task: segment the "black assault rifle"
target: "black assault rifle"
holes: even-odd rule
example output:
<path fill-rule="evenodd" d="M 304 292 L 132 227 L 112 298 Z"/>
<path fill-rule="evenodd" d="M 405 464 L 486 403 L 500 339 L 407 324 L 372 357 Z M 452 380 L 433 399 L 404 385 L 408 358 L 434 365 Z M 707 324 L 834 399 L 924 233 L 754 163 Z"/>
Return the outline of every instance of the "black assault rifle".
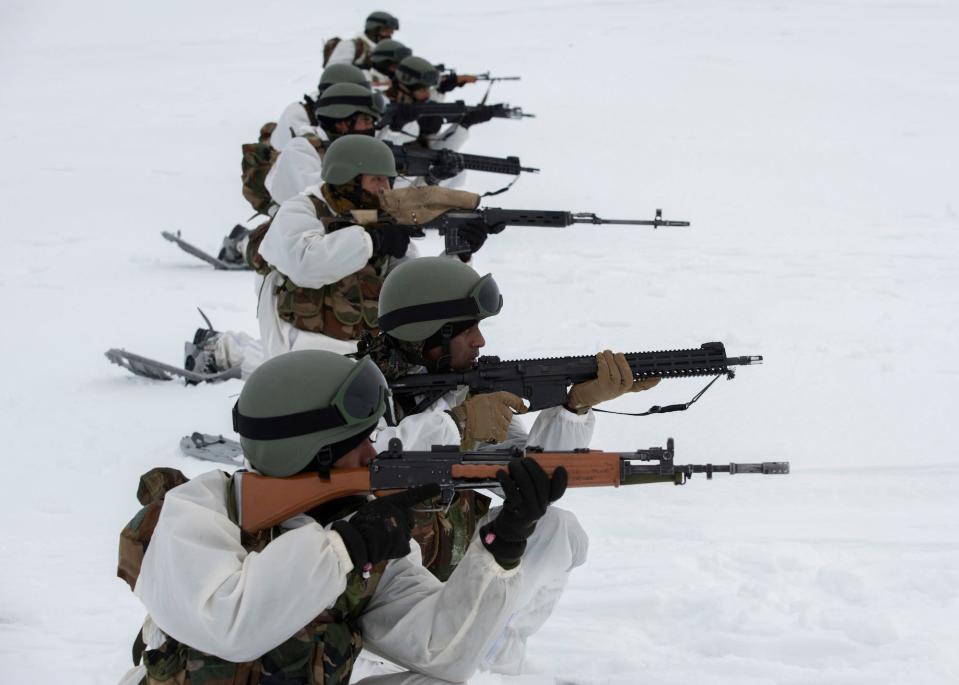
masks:
<path fill-rule="evenodd" d="M 337 468 L 331 470 L 328 478 L 318 478 L 315 473 L 299 474 L 284 478 L 269 477 L 246 471 L 238 472 L 239 525 L 245 532 L 254 533 L 279 523 L 297 514 L 342 497 L 386 490 L 404 490 L 437 483 L 443 501 L 448 504 L 457 490 L 497 487 L 496 473 L 506 467 L 511 459 L 525 456 L 534 460 L 550 475 L 561 465 L 568 473 L 568 487 L 596 487 L 659 483 L 684 484 L 695 473 L 704 473 L 709 480 L 714 473 L 745 474 L 789 474 L 789 462 L 705 464 L 674 464 L 674 440 L 668 439 L 666 447 L 655 447 L 628 452 L 606 452 L 588 449 L 562 452 L 548 452 L 536 447 L 460 452 L 457 446 L 439 446 L 427 451 L 404 450 L 398 438 L 389 442 L 389 449 L 372 460 L 367 468 Z M 650 465 L 633 462 L 658 462 Z"/>
<path fill-rule="evenodd" d="M 421 147 L 396 145 L 386 142 L 392 151 L 399 174 L 407 176 L 427 176 L 432 166 L 438 163 L 452 166 L 450 162 L 465 170 L 514 175 L 518 175 L 522 172 L 538 173 L 540 169 L 521 166 L 519 158 L 514 156 L 503 158 L 460 153 L 445 149 L 435 150 Z"/>
<path fill-rule="evenodd" d="M 468 386 L 472 393 L 507 391 L 528 400 L 530 412 L 561 405 L 567 401 L 567 389 L 569 385 L 597 378 L 597 362 L 594 355 L 550 358 L 510 360 L 502 361 L 496 356 L 482 356 L 471 370 L 461 372 L 410 374 L 391 381 L 389 385 L 394 399 L 412 401 L 415 397 L 423 396 L 411 413 L 416 413 L 445 393 L 463 385 Z M 694 349 L 626 353 L 625 357 L 633 373 L 634 379 L 659 378 L 677 378 L 726 375 L 730 380 L 735 374 L 730 367 L 758 364 L 764 359 L 761 355 L 728 357 L 722 342 L 711 342 Z M 684 410 L 690 403 L 654 407 L 647 413 L 662 413 Z"/>
<path fill-rule="evenodd" d="M 452 102 L 435 102 L 431 101 L 403 104 L 404 108 L 408 107 L 415 114 L 417 119 L 423 117 L 439 117 L 448 122 L 456 122 L 466 114 L 483 109 L 490 109 L 494 118 L 506 118 L 510 119 L 531 118 L 536 115 L 526 113 L 519 107 L 511 107 L 505 103 L 501 103 L 490 105 L 466 105 L 462 100 Z M 390 103 L 377 125 L 378 130 L 391 126 L 398 109 L 397 103 Z"/>
<path fill-rule="evenodd" d="M 422 237 L 424 229 L 436 229 L 445 238 L 445 252 L 450 255 L 463 254 L 470 252 L 469 243 L 459 235 L 460 227 L 469 222 L 480 219 L 490 226 L 501 224 L 507 226 L 546 227 L 567 227 L 574 224 L 615 225 L 636 225 L 651 226 L 655 229 L 661 226 L 672 227 L 690 226 L 689 222 L 662 220 L 662 210 L 657 209 L 654 220 L 637 220 L 603 219 L 592 213 L 576 213 L 558 210 L 527 210 L 492 208 L 480 208 L 475 210 L 450 210 L 429 222 L 409 227 L 413 236 Z"/>

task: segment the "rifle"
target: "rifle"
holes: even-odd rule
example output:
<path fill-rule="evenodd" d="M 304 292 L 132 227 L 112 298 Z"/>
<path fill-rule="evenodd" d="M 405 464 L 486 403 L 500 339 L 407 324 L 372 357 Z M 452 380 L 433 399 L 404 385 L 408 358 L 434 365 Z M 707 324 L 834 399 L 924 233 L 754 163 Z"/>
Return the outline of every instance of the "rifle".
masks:
<path fill-rule="evenodd" d="M 575 213 L 558 210 L 524 210 L 493 208 L 482 208 L 471 211 L 459 210 L 450 210 L 429 222 L 409 227 L 413 237 L 423 237 L 423 229 L 436 229 L 445 238 L 445 254 L 452 255 L 468 253 L 470 249 L 468 242 L 459 236 L 460 227 L 469 222 L 480 219 L 490 226 L 498 224 L 509 226 L 548 227 L 567 227 L 574 224 L 615 225 L 638 225 L 651 226 L 655 229 L 661 226 L 672 227 L 690 226 L 690 222 L 662 220 L 662 210 L 657 209 L 653 220 L 637 220 L 603 219 L 592 213 Z"/>
<path fill-rule="evenodd" d="M 482 356 L 470 371 L 461 372 L 410 374 L 389 382 L 395 400 L 423 396 L 411 413 L 416 413 L 445 393 L 462 385 L 468 386 L 472 393 L 507 391 L 528 400 L 530 412 L 566 403 L 568 386 L 596 378 L 597 364 L 595 356 L 579 356 L 501 361 L 497 356 Z M 695 349 L 689 349 L 628 353 L 624 355 L 636 379 L 654 378 L 678 378 L 726 375 L 730 380 L 736 376 L 732 367 L 759 364 L 763 359 L 762 355 L 728 357 L 722 342 L 708 342 Z M 690 403 L 654 407 L 647 413 L 665 413 L 684 410 Z"/>
<path fill-rule="evenodd" d="M 689 226 L 690 222 L 662 220 L 662 210 L 657 209 L 653 220 L 633 220 L 603 219 L 592 213 L 573 213 L 565 211 L 543 210 L 519 210 L 495 208 L 480 208 L 473 210 L 451 209 L 432 220 L 421 224 L 398 224 L 391 215 L 372 211 L 374 216 L 364 222 L 388 223 L 398 228 L 407 230 L 412 237 L 425 237 L 425 229 L 434 229 L 444 236 L 446 254 L 451 255 L 470 253 L 469 243 L 459 235 L 460 227 L 467 223 L 477 220 L 483 221 L 489 226 L 500 224 L 509 226 L 550 227 L 566 227 L 576 223 L 623 225 L 644 225 L 656 228 L 663 226 Z M 350 217 L 325 217 L 320 219 L 329 230 L 359 222 L 357 214 L 367 210 L 355 210 Z"/>
<path fill-rule="evenodd" d="M 665 448 L 655 447 L 628 452 L 607 452 L 587 449 L 570 451 L 547 452 L 535 447 L 460 452 L 458 446 L 435 446 L 429 451 L 404 451 L 400 440 L 393 438 L 388 449 L 373 459 L 367 468 L 332 469 L 328 480 L 315 473 L 300 474 L 285 478 L 276 478 L 243 471 L 237 473 L 237 491 L 240 499 L 239 522 L 241 529 L 248 533 L 255 533 L 327 502 L 347 496 L 393 490 L 402 490 L 432 483 L 440 484 L 442 502 L 448 505 L 457 490 L 497 488 L 496 472 L 505 468 L 511 459 L 525 456 L 535 459 L 549 475 L 560 465 L 568 471 L 568 487 L 594 487 L 657 483 L 685 484 L 694 473 L 705 473 L 708 480 L 714 473 L 745 474 L 789 474 L 789 462 L 779 462 L 678 465 L 674 463 L 674 442 L 670 437 Z M 632 462 L 658 462 L 647 465 Z"/>
<path fill-rule="evenodd" d="M 518 176 L 521 172 L 538 173 L 540 169 L 521 166 L 519 158 L 514 156 L 503 158 L 459 153 L 445 149 L 436 150 L 415 146 L 401 146 L 386 142 L 393 152 L 398 172 L 406 176 L 426 176 L 434 164 L 451 159 L 457 160 L 461 169 Z"/>
<path fill-rule="evenodd" d="M 436 102 L 430 101 L 405 104 L 404 107 L 410 107 L 417 118 L 426 117 L 440 117 L 447 121 L 458 121 L 466 114 L 484 108 L 491 108 L 493 118 L 506 118 L 510 119 L 531 118 L 536 115 L 526 113 L 519 107 L 511 107 L 505 103 L 500 103 L 492 105 L 466 105 L 463 100 L 452 102 Z M 391 126 L 398 108 L 397 103 L 390 103 L 377 124 L 377 130 Z"/>
<path fill-rule="evenodd" d="M 498 77 L 492 77 L 489 71 L 479 74 L 474 74 L 477 81 L 499 82 L 500 81 L 518 81 L 522 78 L 518 76 Z"/>
<path fill-rule="evenodd" d="M 505 81 L 517 81 L 522 79 L 518 76 L 498 77 L 491 77 L 491 72 L 487 71 L 479 74 L 470 74 L 478 81 L 490 82 Z M 447 68 L 444 64 L 434 65 L 434 66 L 440 73 L 455 71 L 451 68 Z"/>

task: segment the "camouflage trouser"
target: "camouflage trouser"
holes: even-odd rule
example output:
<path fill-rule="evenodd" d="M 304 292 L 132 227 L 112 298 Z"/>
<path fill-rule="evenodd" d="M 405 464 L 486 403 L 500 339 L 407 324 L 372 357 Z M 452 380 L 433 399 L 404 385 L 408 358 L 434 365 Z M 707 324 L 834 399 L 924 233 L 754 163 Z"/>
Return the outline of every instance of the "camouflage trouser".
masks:
<path fill-rule="evenodd" d="M 479 519 L 489 510 L 490 499 L 473 491 L 464 491 L 456 494 L 448 509 L 441 511 L 415 511 L 412 535 L 421 548 L 423 563 L 439 580 L 446 581 L 464 556 L 475 533 Z M 436 508 L 440 508 L 442 504 L 436 504 Z"/>

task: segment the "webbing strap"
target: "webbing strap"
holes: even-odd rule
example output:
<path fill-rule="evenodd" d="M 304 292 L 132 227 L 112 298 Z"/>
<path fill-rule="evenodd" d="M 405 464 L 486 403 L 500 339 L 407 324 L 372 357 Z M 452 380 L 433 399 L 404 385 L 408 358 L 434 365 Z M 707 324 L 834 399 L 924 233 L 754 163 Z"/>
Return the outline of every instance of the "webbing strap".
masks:
<path fill-rule="evenodd" d="M 702 395 L 724 374 L 719 374 L 714 378 L 688 402 L 684 404 L 677 404 L 662 406 L 655 405 L 645 412 L 639 413 L 634 413 L 597 409 L 593 409 L 594 412 L 614 414 L 628 416 L 640 417 L 655 414 L 667 413 L 677 411 L 683 411 L 699 400 Z"/>

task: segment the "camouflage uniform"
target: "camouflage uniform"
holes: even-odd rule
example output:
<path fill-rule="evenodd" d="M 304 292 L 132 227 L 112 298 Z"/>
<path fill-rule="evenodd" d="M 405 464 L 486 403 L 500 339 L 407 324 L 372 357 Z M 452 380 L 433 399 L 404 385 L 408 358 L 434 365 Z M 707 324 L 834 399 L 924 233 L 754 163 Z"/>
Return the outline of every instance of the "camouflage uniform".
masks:
<path fill-rule="evenodd" d="M 346 588 L 333 605 L 283 643 L 253 661 L 236 663 L 199 651 L 168 636 L 163 644 L 153 649 L 146 649 L 141 634 L 137 635 L 133 649 L 134 664 L 142 662 L 146 669 L 145 684 L 150 685 L 165 683 L 201 685 L 232 685 L 264 683 L 291 685 L 312 683 L 318 685 L 345 685 L 349 680 L 353 665 L 364 644 L 357 622 L 374 593 L 387 563 L 382 562 L 373 568 L 367 579 L 355 570 L 348 575 Z M 188 481 L 179 470 L 157 467 L 141 477 L 137 495 L 143 507 L 121 532 L 118 575 L 134 589 L 145 552 L 156 525 L 166 492 Z M 261 552 L 269 542 L 282 533 L 282 528 L 272 528 L 253 536 L 241 534 L 241 542 L 248 553 Z M 340 510 L 333 518 L 339 518 L 349 510 Z M 230 506 L 231 518 L 235 517 L 235 508 Z"/>
<path fill-rule="evenodd" d="M 358 340 L 364 331 L 375 333 L 377 329 L 378 296 L 384 279 L 383 270 L 390 259 L 382 257 L 374 257 L 359 271 L 349 275 L 337 282 L 318 288 L 301 287 L 288 278 L 284 278 L 281 286 L 276 289 L 277 311 L 280 318 L 300 330 L 326 335 L 339 340 Z M 321 189 L 324 199 L 309 195 L 318 219 L 348 216 L 350 211 L 356 207 L 346 199 L 335 195 L 328 185 L 324 184 Z M 336 225 L 329 225 L 327 232 L 336 231 Z"/>

